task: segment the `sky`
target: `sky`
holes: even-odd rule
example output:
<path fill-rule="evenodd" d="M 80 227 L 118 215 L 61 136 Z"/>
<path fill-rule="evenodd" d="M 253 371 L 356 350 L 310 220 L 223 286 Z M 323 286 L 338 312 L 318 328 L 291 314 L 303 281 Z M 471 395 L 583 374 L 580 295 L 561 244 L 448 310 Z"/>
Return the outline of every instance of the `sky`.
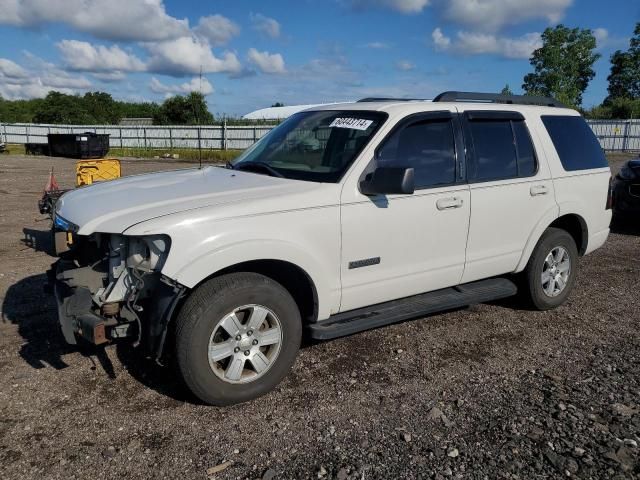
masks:
<path fill-rule="evenodd" d="M 87 91 L 105 91 L 122 100 L 160 102 L 172 95 L 202 90 L 213 113 L 237 116 L 280 102 L 289 105 L 353 100 L 369 96 L 388 96 L 430 98 L 445 90 L 498 91 L 507 83 L 516 94 L 521 91 L 522 78 L 531 70 L 528 60 L 533 50 L 540 46 L 540 32 L 559 23 L 593 30 L 601 57 L 595 66 L 596 75 L 583 98 L 585 108 L 599 104 L 606 95 L 610 53 L 618 49 L 626 49 L 636 21 L 640 21 L 640 0 L 391 0 L 92 0 L 0 0 L 0 95 L 8 99 L 43 97 L 51 90 L 82 94 Z"/>

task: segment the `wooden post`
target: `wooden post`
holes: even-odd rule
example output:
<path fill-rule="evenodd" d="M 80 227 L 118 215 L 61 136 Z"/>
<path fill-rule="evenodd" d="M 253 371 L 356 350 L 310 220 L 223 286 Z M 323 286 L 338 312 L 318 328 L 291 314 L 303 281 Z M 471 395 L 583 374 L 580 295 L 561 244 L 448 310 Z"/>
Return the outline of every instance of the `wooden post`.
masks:
<path fill-rule="evenodd" d="M 627 120 L 625 123 L 624 133 L 623 140 L 623 146 L 622 150 L 625 152 L 628 151 L 629 147 L 630 134 L 631 120 Z"/>
<path fill-rule="evenodd" d="M 227 149 L 227 133 L 226 116 L 223 120 L 222 133 L 222 149 L 225 150 Z"/>

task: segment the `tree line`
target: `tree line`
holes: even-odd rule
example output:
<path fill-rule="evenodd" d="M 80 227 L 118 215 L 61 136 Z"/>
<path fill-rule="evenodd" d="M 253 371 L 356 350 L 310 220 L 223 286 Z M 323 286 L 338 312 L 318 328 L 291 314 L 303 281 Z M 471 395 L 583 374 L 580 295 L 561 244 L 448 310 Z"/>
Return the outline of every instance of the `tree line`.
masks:
<path fill-rule="evenodd" d="M 155 125 L 181 125 L 212 124 L 214 120 L 203 95 L 197 92 L 170 97 L 160 104 L 153 102 L 130 102 L 115 100 L 110 94 L 103 92 L 89 92 L 82 95 L 69 95 L 55 91 L 50 91 L 45 98 L 37 99 L 9 101 L 0 97 L 0 121 L 9 123 L 86 124 L 84 125 L 117 124 L 124 118 L 152 118 Z"/>
<path fill-rule="evenodd" d="M 583 94 L 595 76 L 594 64 L 601 56 L 596 50 L 596 38 L 590 29 L 572 28 L 562 25 L 546 29 L 542 35 L 542 46 L 534 51 L 529 61 L 534 71 L 524 76 L 522 88 L 526 95 L 538 95 L 554 97 L 568 106 L 579 110 L 589 118 L 613 119 L 640 118 L 640 21 L 636 25 L 627 50 L 618 50 L 610 56 L 611 67 L 608 79 L 608 95 L 601 104 L 588 110 L 582 110 Z M 83 95 L 68 95 L 52 90 L 44 99 L 8 101 L 0 97 L 0 121 L 7 123 L 25 122 L 63 124 L 118 124 L 122 118 L 143 117 L 153 119 L 154 124 L 169 125 L 181 125 L 212 124 L 215 120 L 208 108 L 204 96 L 197 92 L 170 97 L 160 104 L 153 102 L 129 102 L 114 100 L 110 94 L 103 92 L 89 92 Z M 513 94 L 508 85 L 503 89 L 502 94 Z M 278 102 L 273 106 L 283 106 Z"/>

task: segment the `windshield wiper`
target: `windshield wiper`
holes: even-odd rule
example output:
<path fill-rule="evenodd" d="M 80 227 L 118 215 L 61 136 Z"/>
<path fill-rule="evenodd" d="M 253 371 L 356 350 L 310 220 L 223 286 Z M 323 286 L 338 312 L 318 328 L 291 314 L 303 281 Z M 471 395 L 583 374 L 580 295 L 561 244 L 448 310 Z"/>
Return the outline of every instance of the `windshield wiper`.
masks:
<path fill-rule="evenodd" d="M 229 167 L 235 170 L 244 170 L 261 169 L 265 171 L 270 175 L 275 177 L 284 178 L 284 175 L 283 175 L 275 169 L 266 163 L 257 161 L 248 161 L 246 162 L 240 162 L 234 165 L 228 163 Z"/>

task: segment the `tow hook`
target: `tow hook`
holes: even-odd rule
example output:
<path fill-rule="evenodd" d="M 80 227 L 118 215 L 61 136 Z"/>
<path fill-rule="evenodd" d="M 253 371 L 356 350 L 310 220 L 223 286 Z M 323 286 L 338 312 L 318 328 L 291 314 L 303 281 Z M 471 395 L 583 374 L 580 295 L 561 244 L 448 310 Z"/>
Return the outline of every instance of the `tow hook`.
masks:
<path fill-rule="evenodd" d="M 94 314 L 84 314 L 77 317 L 77 326 L 78 328 L 77 333 L 87 341 L 95 345 L 100 345 L 108 342 L 106 335 L 104 320 Z"/>

